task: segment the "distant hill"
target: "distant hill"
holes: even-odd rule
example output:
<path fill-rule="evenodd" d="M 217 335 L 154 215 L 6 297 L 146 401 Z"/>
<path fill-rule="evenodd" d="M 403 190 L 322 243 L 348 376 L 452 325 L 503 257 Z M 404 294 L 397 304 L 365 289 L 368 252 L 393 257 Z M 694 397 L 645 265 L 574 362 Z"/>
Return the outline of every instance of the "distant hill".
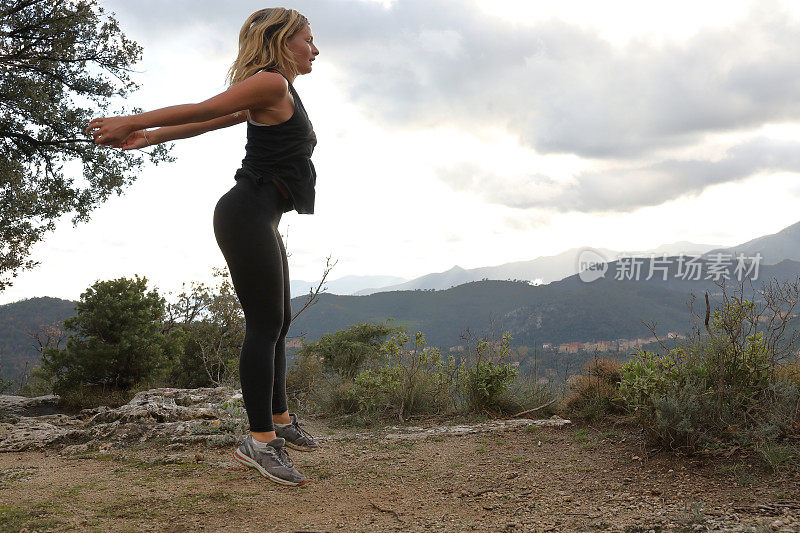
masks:
<path fill-rule="evenodd" d="M 74 308 L 77 302 L 49 297 L 38 297 L 19 301 L 4 305 L 0 305 L 0 366 L 0 378 L 17 378 L 24 369 L 26 360 L 36 365 L 39 361 L 40 355 L 34 346 L 34 341 L 26 333 L 38 330 L 40 325 L 63 320 L 75 314 Z"/>
<path fill-rule="evenodd" d="M 800 221 L 774 234 L 763 236 L 729 248 L 717 248 L 709 251 L 704 255 L 709 256 L 718 253 L 738 254 L 742 253 L 746 256 L 752 256 L 758 251 L 763 258 L 763 262 L 767 264 L 774 264 L 786 259 L 800 261 Z"/>
<path fill-rule="evenodd" d="M 521 280 L 536 281 L 545 284 L 560 280 L 578 273 L 578 256 L 588 247 L 574 248 L 553 256 L 543 256 L 532 260 L 506 263 L 499 265 L 466 269 L 456 266 L 444 272 L 428 274 L 403 283 L 381 287 L 362 290 L 352 293 L 356 295 L 366 295 L 385 291 L 428 289 L 442 290 L 464 283 L 486 279 L 493 280 Z M 681 253 L 699 255 L 717 246 L 687 242 L 686 240 L 662 245 L 652 250 L 633 252 L 624 252 L 625 255 L 648 255 L 652 253 L 658 255 L 664 254 L 671 255 Z M 601 254 L 608 260 L 613 260 L 619 257 L 622 252 L 604 248 L 591 248 Z"/>
<path fill-rule="evenodd" d="M 685 333 L 690 330 L 689 296 L 693 291 L 698 297 L 695 314 L 706 290 L 718 304 L 719 288 L 712 279 L 684 280 L 677 276 L 677 258 L 672 257 L 667 269 L 667 281 L 655 276 L 647 280 L 650 264 L 648 258 L 641 259 L 643 275 L 638 279 L 615 280 L 620 262 L 609 262 L 606 277 L 586 283 L 576 275 L 543 286 L 533 286 L 525 282 L 490 280 L 466 283 L 441 291 L 426 290 L 381 292 L 365 296 L 324 295 L 292 325 L 289 336 L 307 332 L 307 340 L 316 340 L 324 334 L 362 321 L 377 322 L 391 317 L 413 330 L 423 330 L 430 345 L 450 346 L 460 344 L 460 333 L 468 327 L 475 331 L 487 331 L 491 317 L 495 318 L 496 326 L 511 332 L 515 343 L 534 344 L 633 338 L 652 334 L 641 321 L 656 321 L 659 333 L 674 331 Z M 800 273 L 800 262 L 786 260 L 776 265 L 762 265 L 753 284 L 757 289 L 761 282 L 773 278 L 784 281 L 796 278 Z M 706 275 L 710 261 L 700 259 L 702 277 Z M 745 282 L 745 292 L 749 297 L 750 285 Z"/>
<path fill-rule="evenodd" d="M 414 331 L 424 331 L 428 345 L 447 346 L 462 344 L 460 335 L 467 327 L 477 334 L 487 333 L 491 319 L 495 319 L 496 334 L 509 330 L 514 337 L 514 344 L 558 343 L 573 340 L 598 340 L 649 335 L 639 316 L 657 320 L 664 331 L 687 331 L 689 324 L 684 295 L 667 289 L 631 284 L 614 288 L 607 283 L 584 284 L 576 290 L 557 288 L 550 285 L 532 286 L 525 282 L 487 280 L 467 283 L 441 291 L 402 291 L 382 292 L 366 296 L 323 295 L 315 305 L 305 311 L 290 329 L 289 336 L 307 332 L 307 340 L 316 340 L 325 334 L 359 322 L 381 322 L 390 317 Z"/>
<path fill-rule="evenodd" d="M 327 292 L 331 294 L 352 294 L 367 287 L 379 287 L 398 284 L 407 281 L 405 278 L 394 276 L 372 275 L 361 276 L 353 275 L 349 275 L 330 281 L 326 281 Z M 316 287 L 320 281 L 313 282 L 301 280 L 291 280 L 291 292 L 293 297 L 308 294 L 311 287 Z"/>

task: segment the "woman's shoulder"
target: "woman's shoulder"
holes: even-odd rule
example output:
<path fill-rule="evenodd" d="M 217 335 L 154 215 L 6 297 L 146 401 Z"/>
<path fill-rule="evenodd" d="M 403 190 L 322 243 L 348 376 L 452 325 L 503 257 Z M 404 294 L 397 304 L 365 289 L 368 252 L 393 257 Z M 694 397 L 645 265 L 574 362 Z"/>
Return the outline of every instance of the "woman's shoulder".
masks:
<path fill-rule="evenodd" d="M 265 70 L 260 70 L 250 76 L 251 83 L 256 83 L 261 90 L 278 95 L 283 96 L 289 91 L 287 80 L 279 73 Z"/>

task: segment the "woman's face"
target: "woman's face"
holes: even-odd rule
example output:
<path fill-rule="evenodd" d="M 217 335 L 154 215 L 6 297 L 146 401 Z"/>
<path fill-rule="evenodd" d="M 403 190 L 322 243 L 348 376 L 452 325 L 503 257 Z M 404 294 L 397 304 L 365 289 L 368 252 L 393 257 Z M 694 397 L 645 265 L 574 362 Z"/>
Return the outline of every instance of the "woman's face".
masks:
<path fill-rule="evenodd" d="M 294 55 L 294 59 L 298 68 L 299 74 L 307 74 L 311 72 L 312 68 L 312 62 L 319 52 L 313 42 L 313 37 L 310 25 L 306 25 L 303 29 L 288 40 L 287 43 L 290 50 Z"/>

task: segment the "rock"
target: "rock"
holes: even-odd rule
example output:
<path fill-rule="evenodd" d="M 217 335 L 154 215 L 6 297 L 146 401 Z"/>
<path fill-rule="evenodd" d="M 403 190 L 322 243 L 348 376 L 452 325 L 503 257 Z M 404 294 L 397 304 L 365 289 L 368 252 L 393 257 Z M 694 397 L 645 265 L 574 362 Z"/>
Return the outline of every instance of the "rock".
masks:
<path fill-rule="evenodd" d="M 221 406 L 226 402 L 235 402 L 242 398 L 240 392 L 223 386 L 217 388 L 179 389 L 162 388 L 139 392 L 126 404 L 116 408 L 102 407 L 82 410 L 76 417 L 63 414 L 46 414 L 39 416 L 25 416 L 24 413 L 53 409 L 60 404 L 60 398 L 54 395 L 31 398 L 8 396 L 0 396 L 0 409 L 5 409 L 6 413 L 17 417 L 13 424 L 0 423 L 0 451 L 17 451 L 48 448 L 63 444 L 65 454 L 77 454 L 95 450 L 102 451 L 119 443 L 145 442 L 152 439 L 161 438 L 184 445 L 181 437 L 198 437 L 198 440 L 209 441 L 222 435 L 194 433 L 207 420 L 232 419 L 232 415 Z"/>
<path fill-rule="evenodd" d="M 28 397 L 9 395 L 0 395 L 0 417 L 4 418 L 8 417 L 35 416 L 54 414 L 61 412 L 61 398 L 57 395 L 48 395 L 30 398 Z"/>

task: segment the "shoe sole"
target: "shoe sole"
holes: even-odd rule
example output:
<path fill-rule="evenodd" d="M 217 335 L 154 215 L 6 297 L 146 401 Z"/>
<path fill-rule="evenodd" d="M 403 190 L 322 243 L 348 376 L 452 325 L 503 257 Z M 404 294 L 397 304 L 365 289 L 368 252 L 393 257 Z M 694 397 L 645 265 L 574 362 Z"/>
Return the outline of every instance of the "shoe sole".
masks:
<path fill-rule="evenodd" d="M 313 452 L 318 450 L 318 447 L 310 448 L 305 447 L 301 447 L 292 443 L 287 440 L 285 442 L 285 446 L 286 446 L 294 450 L 300 451 L 303 452 Z"/>
<path fill-rule="evenodd" d="M 299 483 L 289 481 L 276 477 L 265 470 L 256 462 L 250 458 L 239 453 L 238 449 L 234 451 L 234 458 L 240 463 L 248 467 L 254 468 L 264 477 L 277 484 L 284 486 L 299 486 L 303 485 L 308 481 L 305 479 Z"/>

